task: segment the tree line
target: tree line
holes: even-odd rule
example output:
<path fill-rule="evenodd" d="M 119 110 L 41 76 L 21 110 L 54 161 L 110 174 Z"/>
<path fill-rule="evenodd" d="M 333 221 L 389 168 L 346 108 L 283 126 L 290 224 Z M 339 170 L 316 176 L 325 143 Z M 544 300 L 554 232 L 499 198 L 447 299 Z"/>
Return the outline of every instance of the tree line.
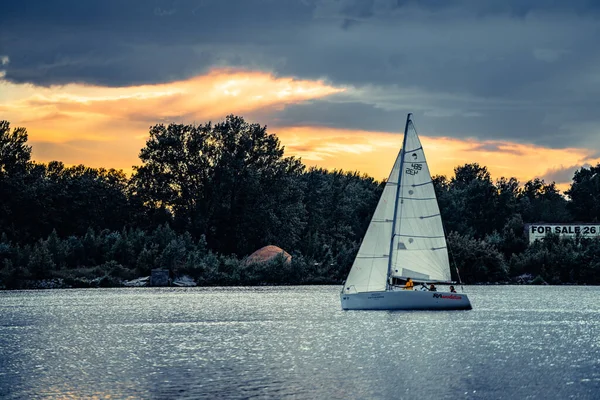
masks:
<path fill-rule="evenodd" d="M 340 283 L 345 279 L 385 184 L 361 173 L 305 167 L 298 158 L 284 156 L 284 146 L 265 127 L 231 115 L 221 122 L 198 125 L 174 124 L 152 126 L 131 177 L 113 169 L 66 166 L 61 162 L 40 163 L 32 161 L 26 128 L 10 128 L 8 121 L 0 121 L 0 286 L 11 288 L 26 287 L 31 281 L 60 278 L 70 286 L 115 286 L 125 279 L 147 275 L 152 268 L 167 268 L 175 275 L 188 275 L 203 285 L 290 284 Z M 530 245 L 524 233 L 524 222 L 597 222 L 600 218 L 600 165 L 576 171 L 565 198 L 553 184 L 536 178 L 521 185 L 514 177 L 492 180 L 487 167 L 472 163 L 456 167 L 452 177 L 437 176 L 433 178 L 448 238 L 451 260 L 467 283 L 514 281 L 528 275 L 550 283 L 600 283 L 600 244 L 598 240 L 550 238 Z M 267 244 L 277 245 L 292 254 L 291 264 L 279 258 L 267 264 L 247 263 L 244 257 Z"/>

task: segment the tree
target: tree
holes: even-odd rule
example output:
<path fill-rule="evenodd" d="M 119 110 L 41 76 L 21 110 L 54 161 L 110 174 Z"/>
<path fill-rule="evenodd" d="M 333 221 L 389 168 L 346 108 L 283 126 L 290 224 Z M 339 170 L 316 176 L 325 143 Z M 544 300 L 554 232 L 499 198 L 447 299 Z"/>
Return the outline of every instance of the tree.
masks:
<path fill-rule="evenodd" d="M 10 131 L 10 123 L 3 119 L 0 123 L 0 179 L 4 176 L 13 174 L 19 172 L 25 172 L 26 166 L 30 161 L 32 148 L 26 144 L 28 137 L 26 129 L 22 127 L 13 129 L 12 134 Z"/>
<path fill-rule="evenodd" d="M 29 258 L 28 267 L 29 271 L 32 273 L 33 277 L 40 279 L 46 278 L 49 276 L 50 272 L 54 270 L 56 266 L 48 249 L 46 242 L 39 240 L 34 247 L 32 252 Z"/>
<path fill-rule="evenodd" d="M 516 253 L 520 253 L 526 250 L 528 243 L 525 233 L 523 220 L 520 214 L 516 214 L 508 220 L 503 229 L 501 235 L 501 240 L 498 247 L 503 253 L 506 259 L 510 259 L 511 256 Z"/>
<path fill-rule="evenodd" d="M 525 222 L 568 222 L 572 220 L 571 216 L 567 208 L 568 201 L 561 195 L 554 182 L 547 185 L 543 179 L 535 178 L 526 182 L 523 188 L 518 195 L 519 205 L 520 211 Z"/>
<path fill-rule="evenodd" d="M 53 161 L 47 164 L 30 163 L 27 173 L 9 179 L 7 185 L 11 190 L 9 201 L 5 204 L 4 212 L 0 212 L 0 219 L 4 219 L 6 225 L 11 236 L 21 241 L 31 242 L 46 237 L 54 230 L 61 236 L 83 235 L 89 227 L 96 229 L 118 229 L 131 223 L 136 210 L 131 207 L 126 192 L 127 176 L 121 171 L 89 168 L 81 165 L 66 168 L 62 162 Z"/>
<path fill-rule="evenodd" d="M 300 237 L 304 221 L 303 186 L 300 177 L 305 168 L 298 159 L 283 156 L 284 150 L 276 136 L 267 132 L 266 127 L 246 122 L 243 118 L 230 115 L 222 122 L 214 125 L 210 122 L 202 126 L 174 124 L 151 126 L 149 140 L 140 153 L 141 166 L 134 167 L 135 171 L 132 181 L 133 192 L 150 210 L 167 209 L 173 213 L 175 229 L 188 230 L 196 237 L 205 234 L 209 245 L 220 252 L 246 254 L 263 245 L 271 243 L 288 248 L 295 245 Z"/>
<path fill-rule="evenodd" d="M 305 183 L 305 203 L 307 215 L 307 222 L 301 243 L 299 248 L 302 254 L 310 258 L 319 260 L 323 264 L 328 264 L 332 278 L 346 276 L 373 214 L 383 188 L 383 184 L 357 172 L 346 172 L 335 170 L 330 172 L 321 168 L 311 168 L 302 176 Z"/>
<path fill-rule="evenodd" d="M 449 230 L 482 238 L 487 234 L 499 229 L 496 225 L 496 210 L 497 190 L 486 167 L 474 163 L 461 166 L 455 168 L 455 176 L 449 181 L 449 198 L 446 202 L 448 207 L 446 214 L 446 224 Z"/>
<path fill-rule="evenodd" d="M 596 222 L 600 221 L 600 162 L 595 167 L 591 166 L 589 169 L 584 167 L 575 172 L 570 189 L 565 192 L 571 199 L 569 207 L 574 217 L 577 221 L 588 222 Z"/>
<path fill-rule="evenodd" d="M 30 163 L 31 151 L 31 147 L 26 145 L 28 136 L 25 128 L 15 128 L 11 134 L 9 121 L 4 120 L 0 122 L 0 200 L 0 226 L 5 233 L 13 239 L 18 238 L 21 228 L 20 224 L 15 220 L 14 216 L 20 214 L 27 203 L 27 193 L 29 189 L 27 179 L 27 169 Z"/>
<path fill-rule="evenodd" d="M 580 275 L 581 266 L 586 264 L 582 262 L 582 256 L 585 252 L 587 245 L 578 239 L 566 238 L 561 238 L 555 234 L 550 234 L 541 240 L 537 240 L 528 247 L 522 254 L 514 255 L 511 259 L 511 269 L 514 274 L 520 274 L 527 273 L 533 276 L 539 276 L 545 281 L 554 284 L 573 282 L 577 282 Z"/>
<path fill-rule="evenodd" d="M 496 180 L 497 196 L 496 198 L 495 217 L 494 225 L 496 229 L 499 229 L 505 225 L 518 211 L 519 182 L 515 177 L 508 178 L 502 177 Z"/>
<path fill-rule="evenodd" d="M 461 278 L 467 283 L 472 283 L 496 281 L 504 280 L 508 277 L 506 264 L 500 252 L 492 245 L 483 240 L 476 239 L 468 236 L 452 232 L 448 237 L 448 245 L 452 263 L 455 263 L 460 272 Z M 454 274 L 455 271 L 450 271 Z"/>

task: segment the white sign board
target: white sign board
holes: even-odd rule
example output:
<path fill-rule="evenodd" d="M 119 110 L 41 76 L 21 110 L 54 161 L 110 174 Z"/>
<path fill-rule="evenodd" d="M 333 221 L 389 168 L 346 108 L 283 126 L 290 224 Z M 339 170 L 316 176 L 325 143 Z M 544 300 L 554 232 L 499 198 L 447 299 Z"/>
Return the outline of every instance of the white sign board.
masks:
<path fill-rule="evenodd" d="M 600 224 L 545 224 L 526 224 L 526 227 L 530 243 L 538 239 L 542 239 L 549 233 L 557 234 L 562 237 L 575 237 L 578 235 L 582 237 L 593 238 L 600 237 Z"/>

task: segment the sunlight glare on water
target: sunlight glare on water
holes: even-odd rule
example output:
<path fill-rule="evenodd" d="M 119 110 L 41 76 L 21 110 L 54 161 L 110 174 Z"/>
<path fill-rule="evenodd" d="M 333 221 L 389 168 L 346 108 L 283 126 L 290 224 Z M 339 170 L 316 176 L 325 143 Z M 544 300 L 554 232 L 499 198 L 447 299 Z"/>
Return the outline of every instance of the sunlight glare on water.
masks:
<path fill-rule="evenodd" d="M 98 289 L 0 292 L 0 398 L 16 399 L 40 397 L 49 398 L 254 398 L 396 399 L 401 398 L 558 398 L 597 399 L 600 392 L 600 287 L 465 286 L 475 309 L 468 311 L 431 312 L 341 311 L 338 286 L 310 286 L 306 287 Z"/>

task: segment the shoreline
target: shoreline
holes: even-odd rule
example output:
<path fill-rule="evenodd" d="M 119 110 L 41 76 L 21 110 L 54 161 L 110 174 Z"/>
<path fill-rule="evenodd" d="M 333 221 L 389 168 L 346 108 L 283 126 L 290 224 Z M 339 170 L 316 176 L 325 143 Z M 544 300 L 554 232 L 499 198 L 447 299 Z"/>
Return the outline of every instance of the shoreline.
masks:
<path fill-rule="evenodd" d="M 163 285 L 128 285 L 126 281 L 123 281 L 119 284 L 105 282 L 101 279 L 95 279 L 88 282 L 88 284 L 80 284 L 74 285 L 69 283 L 62 279 L 48 279 L 44 280 L 26 281 L 17 288 L 8 288 L 0 285 L 0 291 L 39 290 L 68 289 L 87 289 L 142 288 L 200 288 L 223 287 L 229 288 L 242 287 L 251 287 L 255 288 L 268 287 L 314 286 L 341 286 L 344 284 L 339 282 L 317 283 L 279 284 L 245 284 L 241 283 L 233 284 L 215 284 L 205 285 L 193 284 L 181 285 L 177 284 Z M 591 284 L 562 283 L 558 284 L 523 282 L 481 282 L 477 283 L 455 283 L 455 285 L 474 286 L 579 286 L 583 287 L 594 286 L 600 286 Z"/>

